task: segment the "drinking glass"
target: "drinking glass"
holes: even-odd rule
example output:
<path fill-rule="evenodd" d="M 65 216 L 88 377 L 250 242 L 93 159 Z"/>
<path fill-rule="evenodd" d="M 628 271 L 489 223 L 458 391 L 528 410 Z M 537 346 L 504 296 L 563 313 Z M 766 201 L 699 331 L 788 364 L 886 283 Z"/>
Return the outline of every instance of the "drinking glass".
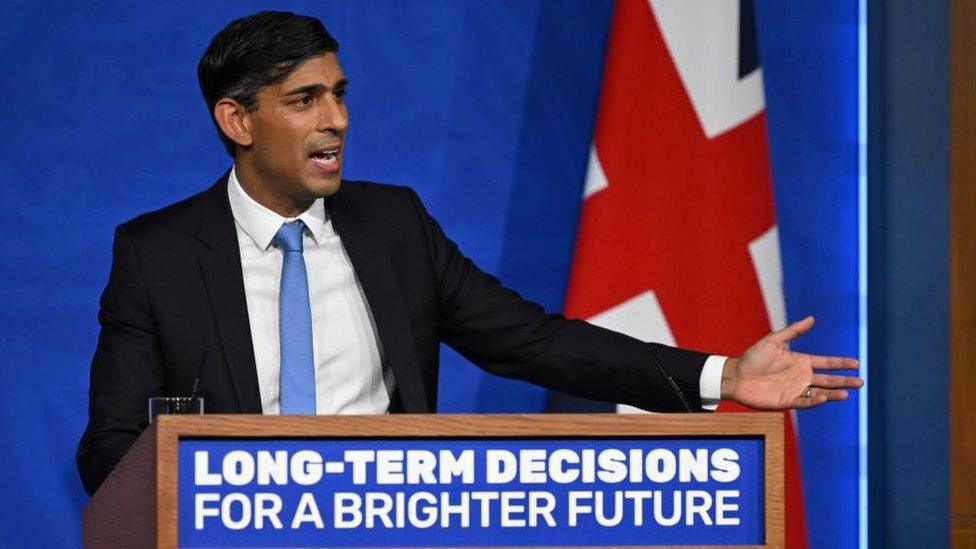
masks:
<path fill-rule="evenodd" d="M 150 397 L 148 402 L 149 408 L 149 422 L 152 423 L 158 415 L 165 414 L 191 414 L 202 415 L 204 411 L 204 401 L 203 397 Z"/>

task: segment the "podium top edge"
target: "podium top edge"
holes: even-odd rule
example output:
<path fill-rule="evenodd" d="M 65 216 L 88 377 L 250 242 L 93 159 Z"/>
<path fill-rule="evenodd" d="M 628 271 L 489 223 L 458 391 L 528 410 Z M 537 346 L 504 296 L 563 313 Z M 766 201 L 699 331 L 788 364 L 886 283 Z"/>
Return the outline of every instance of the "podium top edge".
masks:
<path fill-rule="evenodd" d="M 767 413 L 703 414 L 412 414 L 293 416 L 228 414 L 159 416 L 155 426 L 159 437 L 244 437 L 248 438 L 287 437 L 400 438 L 493 437 L 543 438 L 566 437 L 676 437 L 782 436 L 784 418 L 782 412 Z"/>

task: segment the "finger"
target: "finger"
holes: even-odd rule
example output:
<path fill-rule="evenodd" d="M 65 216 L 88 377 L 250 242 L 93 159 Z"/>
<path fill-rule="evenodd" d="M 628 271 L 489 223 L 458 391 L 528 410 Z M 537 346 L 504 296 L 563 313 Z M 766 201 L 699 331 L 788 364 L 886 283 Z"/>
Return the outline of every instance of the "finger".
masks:
<path fill-rule="evenodd" d="M 790 407 L 796 409 L 806 409 L 814 407 L 827 402 L 827 395 L 819 394 L 809 398 L 801 397 L 796 398 L 790 403 Z"/>
<path fill-rule="evenodd" d="M 827 389 L 815 388 L 814 390 L 815 396 L 820 397 L 820 396 L 825 397 L 827 401 L 833 401 L 846 400 L 848 397 L 848 391 L 840 389 Z"/>
<path fill-rule="evenodd" d="M 815 388 L 811 388 L 811 397 L 802 396 L 795 398 L 791 404 L 793 408 L 806 409 L 811 408 L 822 404 L 829 401 L 847 400 L 848 396 L 847 390 Z"/>
<path fill-rule="evenodd" d="M 815 322 L 813 316 L 808 316 L 803 319 L 787 326 L 781 330 L 771 333 L 770 338 L 777 342 L 785 344 L 789 342 L 810 330 Z"/>
<path fill-rule="evenodd" d="M 834 389 L 847 388 L 853 388 L 855 389 L 863 387 L 863 380 L 857 377 L 840 375 L 814 374 L 811 379 L 810 385 L 820 388 Z"/>
<path fill-rule="evenodd" d="M 859 366 L 858 360 L 848 357 L 826 356 L 811 355 L 807 354 L 801 354 L 810 360 L 813 369 L 826 370 L 856 370 Z"/>

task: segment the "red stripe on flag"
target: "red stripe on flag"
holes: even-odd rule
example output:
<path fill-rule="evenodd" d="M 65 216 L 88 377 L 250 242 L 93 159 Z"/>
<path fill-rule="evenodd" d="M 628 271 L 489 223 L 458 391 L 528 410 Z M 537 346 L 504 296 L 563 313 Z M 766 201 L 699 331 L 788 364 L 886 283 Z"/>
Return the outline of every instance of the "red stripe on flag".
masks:
<path fill-rule="evenodd" d="M 775 226 L 764 117 L 761 113 L 713 139 L 706 138 L 647 0 L 618 1 L 613 16 L 594 141 L 609 186 L 585 200 L 582 210 L 565 306 L 566 315 L 588 319 L 644 292 L 654 291 L 677 345 L 735 356 L 772 329 L 748 245 Z M 787 547 L 804 549 L 807 545 L 796 439 L 790 414 L 784 414 L 786 425 Z M 741 410 L 725 403 L 719 411 Z"/>

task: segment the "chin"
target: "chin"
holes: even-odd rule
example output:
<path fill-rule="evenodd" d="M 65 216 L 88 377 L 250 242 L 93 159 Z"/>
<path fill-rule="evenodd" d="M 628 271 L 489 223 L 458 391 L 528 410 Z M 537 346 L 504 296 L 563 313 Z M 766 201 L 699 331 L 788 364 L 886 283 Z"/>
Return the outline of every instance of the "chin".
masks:
<path fill-rule="evenodd" d="M 306 187 L 314 197 L 326 197 L 330 196 L 338 191 L 341 185 L 341 175 L 337 173 L 333 176 L 326 178 L 316 178 L 316 180 L 310 182 Z"/>

